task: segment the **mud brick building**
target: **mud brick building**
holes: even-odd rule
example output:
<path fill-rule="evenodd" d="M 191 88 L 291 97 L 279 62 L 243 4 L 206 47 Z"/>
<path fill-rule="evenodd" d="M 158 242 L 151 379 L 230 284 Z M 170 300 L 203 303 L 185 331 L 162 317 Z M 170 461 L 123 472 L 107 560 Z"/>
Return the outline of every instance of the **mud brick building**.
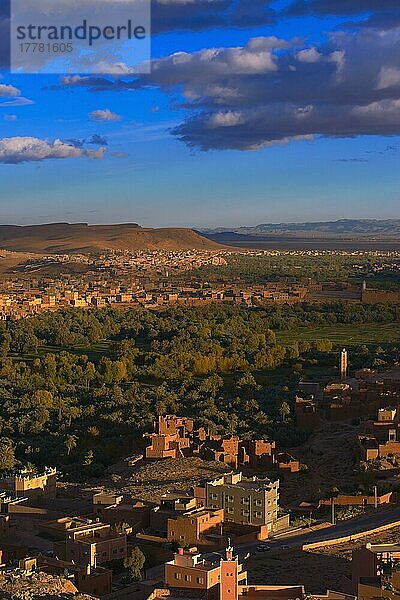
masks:
<path fill-rule="evenodd" d="M 121 523 L 128 523 L 132 528 L 132 532 L 135 533 L 148 528 L 150 524 L 150 513 L 152 506 L 139 501 L 137 502 L 125 501 L 122 495 L 116 494 L 98 493 L 93 496 L 93 512 L 96 517 L 100 519 L 103 523 L 107 523 L 113 525 Z"/>
<path fill-rule="evenodd" d="M 201 559 L 200 555 L 192 554 L 181 549 L 175 555 L 173 560 L 165 564 L 165 581 L 166 587 L 172 590 L 177 596 L 185 596 L 190 590 L 190 597 L 200 597 L 206 600 L 237 600 L 239 592 L 239 585 L 246 584 L 247 574 L 234 556 L 232 549 L 228 548 L 225 557 L 216 562 L 209 562 Z"/>
<path fill-rule="evenodd" d="M 213 510 L 201 509 L 195 509 L 174 518 L 168 518 L 167 525 L 167 537 L 168 541 L 174 541 L 188 545 L 194 545 L 198 543 L 207 543 L 207 535 L 217 534 L 221 534 L 224 517 L 224 509 Z"/>
<path fill-rule="evenodd" d="M 299 394 L 296 398 L 296 416 L 298 425 L 303 429 L 309 431 L 318 427 L 322 421 L 351 421 L 358 418 L 373 420 L 378 410 L 390 407 L 397 407 L 400 403 L 400 369 L 393 370 L 380 373 L 369 369 L 361 369 L 356 372 L 354 378 L 348 378 L 344 381 L 335 381 L 329 384 L 322 390 L 317 387 L 313 388 L 311 383 L 301 383 L 299 387 Z M 383 430 L 388 427 L 383 423 L 378 423 L 375 428 Z M 378 419 L 378 421 L 391 420 L 390 415 L 385 418 Z M 396 440 L 385 439 L 384 442 Z"/>
<path fill-rule="evenodd" d="M 145 437 L 150 439 L 150 444 L 146 449 L 146 458 L 151 459 L 176 458 L 190 455 L 191 438 L 189 437 L 192 433 L 194 427 L 193 420 L 183 417 L 177 417 L 174 415 L 168 415 L 164 417 L 160 415 L 156 427 L 156 433 L 145 433 Z"/>
<path fill-rule="evenodd" d="M 193 421 L 184 417 L 178 417 L 174 415 L 168 415 L 164 417 L 160 416 L 157 424 L 155 433 L 148 433 L 144 436 L 150 440 L 150 444 L 146 449 L 146 458 L 153 459 L 177 458 L 187 456 L 198 456 L 204 460 L 221 462 L 235 469 L 241 466 L 248 465 L 254 468 L 262 468 L 279 470 L 280 466 L 275 442 L 268 440 L 243 440 L 236 436 L 209 435 L 203 428 L 194 431 Z M 292 461 L 288 468 L 286 457 L 281 469 L 297 473 L 296 462 Z"/>
<path fill-rule="evenodd" d="M 66 532 L 65 557 L 67 561 L 72 561 L 78 566 L 86 568 L 89 564 L 92 568 L 116 559 L 125 559 L 127 555 L 127 540 L 126 535 L 113 532 L 110 525 L 99 523 L 93 523 L 70 530 Z"/>
<path fill-rule="evenodd" d="M 150 514 L 150 531 L 160 536 L 167 538 L 168 532 L 168 520 L 177 518 L 189 513 L 198 508 L 196 500 L 191 494 L 168 493 L 161 497 L 159 505 L 151 509 Z"/>
<path fill-rule="evenodd" d="M 192 554 L 181 549 L 174 556 L 173 560 L 165 564 L 164 581 L 165 588 L 155 590 L 147 600 L 164 600 L 182 598 L 198 600 L 302 600 L 312 597 L 306 593 L 303 585 L 248 585 L 247 580 L 247 573 L 234 554 L 232 547 L 228 546 L 224 555 L 212 561 L 202 559 L 200 555 Z M 355 600 L 354 596 L 328 590 L 325 594 L 311 595 L 316 600 Z"/>
<path fill-rule="evenodd" d="M 42 473 L 38 473 L 31 471 L 20 471 L 4 477 L 0 479 L 0 491 L 8 491 L 14 494 L 34 501 L 47 500 L 53 500 L 56 496 L 56 492 L 57 470 L 52 468 L 48 468 Z"/>
<path fill-rule="evenodd" d="M 384 457 L 391 454 L 400 455 L 400 419 L 399 408 L 391 407 L 378 409 L 377 421 L 369 421 L 364 424 L 359 440 L 362 460 L 371 460 Z"/>
<path fill-rule="evenodd" d="M 370 600 L 383 596 L 391 600 L 398 598 L 398 589 L 400 589 L 400 546 L 395 544 L 374 544 L 368 543 L 365 547 L 354 550 L 352 554 L 352 576 L 351 581 L 346 582 L 349 593 L 356 595 L 359 598 Z"/>

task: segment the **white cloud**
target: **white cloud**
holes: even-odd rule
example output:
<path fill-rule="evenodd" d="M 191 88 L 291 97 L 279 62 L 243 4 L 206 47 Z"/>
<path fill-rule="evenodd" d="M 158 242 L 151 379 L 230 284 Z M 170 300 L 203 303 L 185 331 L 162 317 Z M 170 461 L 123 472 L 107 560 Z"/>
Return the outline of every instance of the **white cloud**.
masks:
<path fill-rule="evenodd" d="M 302 50 L 297 53 L 296 57 L 299 62 L 312 63 L 313 63 L 317 62 L 323 58 L 323 55 L 317 50 L 318 49 L 314 47 L 312 48 Z"/>
<path fill-rule="evenodd" d="M 119 121 L 123 118 L 122 117 L 116 113 L 113 112 L 109 109 L 99 109 L 101 110 L 96 110 L 89 113 L 89 116 L 91 120 L 96 121 Z"/>
<path fill-rule="evenodd" d="M 159 88 L 174 98 L 174 108 L 190 111 L 189 116 L 171 132 L 188 145 L 205 149 L 251 149 L 263 147 L 282 141 L 307 139 L 311 136 L 351 137 L 369 135 L 398 135 L 400 131 L 400 74 L 398 58 L 400 54 L 400 28 L 385 30 L 336 31 L 330 34 L 326 42 L 309 47 L 298 39 L 287 41 L 272 37 L 250 39 L 244 47 L 202 49 L 193 53 L 179 52 L 153 61 L 151 74 L 134 77 L 118 78 L 90 77 L 64 82 L 67 86 L 84 86 L 96 92 L 109 90 L 118 91 Z M 181 103 L 175 99 L 181 94 Z"/>
<path fill-rule="evenodd" d="M 0 103 L 0 107 L 23 106 L 27 106 L 35 103 L 31 100 L 21 96 L 17 97 L 17 98 L 3 102 Z"/>
<path fill-rule="evenodd" d="M 211 126 L 220 127 L 232 127 L 237 125 L 243 122 L 243 118 L 240 112 L 227 111 L 229 112 L 219 112 L 212 115 L 209 122 Z"/>
<path fill-rule="evenodd" d="M 27 162 L 33 162 L 51 159 L 77 158 L 84 157 L 95 159 L 103 158 L 105 152 L 105 148 L 100 148 L 97 150 L 89 150 L 73 146 L 58 139 L 51 143 L 46 140 L 33 137 L 12 137 L 0 139 L 0 163 L 11 164 L 17 164 Z"/>
<path fill-rule="evenodd" d="M 0 97 L 16 97 L 20 95 L 21 93 L 19 89 L 11 85 L 4 84 L 0 84 Z"/>
<path fill-rule="evenodd" d="M 379 75 L 377 89 L 386 89 L 391 87 L 400 85 L 400 69 L 396 67 L 383 67 Z"/>

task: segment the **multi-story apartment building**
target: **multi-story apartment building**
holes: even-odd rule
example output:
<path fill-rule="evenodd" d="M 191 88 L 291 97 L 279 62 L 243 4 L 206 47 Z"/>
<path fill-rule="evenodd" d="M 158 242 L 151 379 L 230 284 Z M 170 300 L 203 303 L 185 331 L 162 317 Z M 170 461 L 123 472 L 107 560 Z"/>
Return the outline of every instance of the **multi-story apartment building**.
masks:
<path fill-rule="evenodd" d="M 206 496 L 206 507 L 212 509 L 224 509 L 224 521 L 244 525 L 262 526 L 267 524 L 267 530 L 272 531 L 278 518 L 279 480 L 273 482 L 268 479 L 260 479 L 256 478 L 248 479 L 243 478 L 242 473 L 232 473 L 205 484 Z"/>

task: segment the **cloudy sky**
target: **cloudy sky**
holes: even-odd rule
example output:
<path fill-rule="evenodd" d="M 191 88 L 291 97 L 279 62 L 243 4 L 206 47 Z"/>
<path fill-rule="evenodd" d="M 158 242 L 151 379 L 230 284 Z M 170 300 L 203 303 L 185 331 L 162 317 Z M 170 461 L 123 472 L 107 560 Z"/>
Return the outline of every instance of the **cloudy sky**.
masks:
<path fill-rule="evenodd" d="M 116 222 L 138 222 L 145 226 L 189 225 L 198 227 L 344 218 L 400 218 L 400 0 L 152 0 L 152 73 L 135 77 L 127 64 L 118 65 L 118 75 L 13 75 L 5 69 L 7 51 L 1 44 L 0 106 L 0 222 L 25 224 L 55 221 Z M 4 39 L 6 18 L 0 14 L 0 39 Z M 107 0 L 118 6 L 119 0 Z"/>

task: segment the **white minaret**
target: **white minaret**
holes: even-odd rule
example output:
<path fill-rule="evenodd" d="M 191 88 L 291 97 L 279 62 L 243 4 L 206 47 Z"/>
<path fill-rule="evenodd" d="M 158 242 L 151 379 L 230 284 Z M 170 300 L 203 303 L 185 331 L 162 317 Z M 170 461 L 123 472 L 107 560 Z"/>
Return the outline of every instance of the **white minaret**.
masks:
<path fill-rule="evenodd" d="M 341 380 L 344 381 L 347 379 L 348 359 L 348 354 L 346 349 L 343 349 L 341 353 L 340 362 L 340 366 Z"/>

